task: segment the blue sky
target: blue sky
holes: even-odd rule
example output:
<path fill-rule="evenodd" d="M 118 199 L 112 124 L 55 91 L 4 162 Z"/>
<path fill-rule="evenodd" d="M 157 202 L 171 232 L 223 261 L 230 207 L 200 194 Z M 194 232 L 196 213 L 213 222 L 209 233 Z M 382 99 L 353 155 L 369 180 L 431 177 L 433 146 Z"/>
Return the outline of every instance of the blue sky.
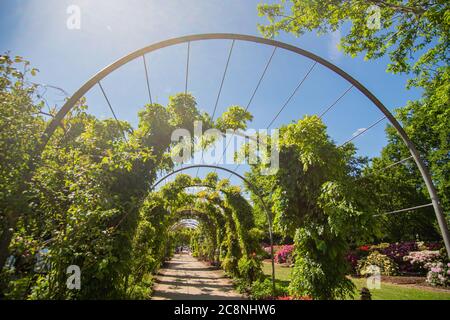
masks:
<path fill-rule="evenodd" d="M 258 1 L 244 0 L 83 0 L 5 0 L 0 2 L 0 51 L 23 56 L 41 71 L 33 81 L 58 86 L 70 93 L 74 92 L 95 73 L 127 53 L 161 40 L 190 34 L 220 32 L 259 35 L 256 24 L 265 22 L 264 18 L 258 17 L 256 8 Z M 349 58 L 336 49 L 339 33 L 318 36 L 311 32 L 298 38 L 287 34 L 280 35 L 277 39 L 303 48 L 331 61 L 356 78 L 370 90 L 391 110 L 419 97 L 419 92 L 405 90 L 406 76 L 389 74 L 384 71 L 389 60 L 364 61 L 363 57 Z M 249 127 L 257 129 L 266 127 L 312 64 L 309 59 L 278 49 L 249 110 L 255 117 Z M 269 46 L 246 43 L 237 41 L 234 47 L 216 114 L 220 114 L 230 105 L 246 105 L 272 50 Z M 214 40 L 192 43 L 191 48 L 188 90 L 196 97 L 199 108 L 212 114 L 231 41 Z M 276 127 L 309 114 L 320 113 L 350 86 L 347 82 L 323 67 L 318 65 L 272 126 Z M 149 101 L 141 59 L 129 63 L 104 79 L 102 83 L 119 118 L 136 124 L 138 110 Z M 177 45 L 147 55 L 152 95 L 156 102 L 165 104 L 171 94 L 184 91 L 185 80 L 186 45 Z M 383 116 L 363 95 L 353 88 L 324 118 L 330 136 L 338 143 L 346 141 L 359 129 L 367 127 Z M 376 156 L 385 144 L 384 121 L 354 141 L 361 155 Z M 90 112 L 100 117 L 112 117 L 98 87 L 94 87 L 87 95 Z M 67 7 L 74 4 L 81 8 L 81 30 L 70 30 L 66 27 Z M 61 100 L 50 96 L 51 103 L 61 105 Z M 201 175 L 209 171 L 201 170 Z"/>

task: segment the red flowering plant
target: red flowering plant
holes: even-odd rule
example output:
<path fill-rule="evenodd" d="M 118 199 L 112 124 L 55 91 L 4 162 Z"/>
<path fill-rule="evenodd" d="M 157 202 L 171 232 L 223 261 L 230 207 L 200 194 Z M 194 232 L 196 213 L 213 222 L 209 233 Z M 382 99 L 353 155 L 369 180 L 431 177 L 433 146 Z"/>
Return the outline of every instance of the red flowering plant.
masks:
<path fill-rule="evenodd" d="M 359 260 L 360 260 L 368 256 L 371 250 L 371 246 L 369 245 L 362 245 L 348 252 L 346 256 L 346 259 L 349 264 L 351 271 L 352 274 L 356 274 L 356 268 Z"/>

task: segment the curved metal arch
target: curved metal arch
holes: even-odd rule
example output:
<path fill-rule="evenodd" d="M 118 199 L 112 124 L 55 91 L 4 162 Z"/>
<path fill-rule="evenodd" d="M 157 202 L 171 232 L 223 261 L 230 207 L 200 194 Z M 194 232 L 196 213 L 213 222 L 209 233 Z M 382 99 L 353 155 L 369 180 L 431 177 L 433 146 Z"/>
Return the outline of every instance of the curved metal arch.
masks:
<path fill-rule="evenodd" d="M 181 208 L 175 212 L 174 222 L 170 228 L 169 226 L 169 231 L 171 230 L 173 226 L 177 225 L 183 220 L 189 220 L 189 219 L 197 221 L 201 219 L 206 219 L 204 220 L 213 223 L 210 218 L 206 214 L 206 213 L 200 211 L 192 208 Z M 187 218 L 187 213 L 190 213 L 191 215 L 196 217 L 195 219 L 191 218 Z"/>
<path fill-rule="evenodd" d="M 400 124 L 379 99 L 363 85 L 349 74 L 330 62 L 308 51 L 292 45 L 278 41 L 249 35 L 226 33 L 211 33 L 205 34 L 190 35 L 174 38 L 159 42 L 137 50 L 121 58 L 108 66 L 96 74 L 79 88 L 56 114 L 42 136 L 41 142 L 37 149 L 37 155 L 40 155 L 54 132 L 65 116 L 85 94 L 88 91 L 97 83 L 106 76 L 123 65 L 135 59 L 153 51 L 178 44 L 195 41 L 224 39 L 245 41 L 269 45 L 284 49 L 308 58 L 315 61 L 339 75 L 350 83 L 371 101 L 386 117 L 396 130 L 408 148 L 420 172 L 428 190 L 449 258 L 450 258 L 450 236 L 446 220 L 437 193 L 430 174 L 413 143 L 408 136 Z"/>
<path fill-rule="evenodd" d="M 209 189 L 220 192 L 224 194 L 227 194 L 228 192 L 220 188 L 218 190 L 217 187 L 203 183 L 194 183 L 188 186 L 184 186 L 180 189 L 186 189 L 196 187 L 200 187 Z M 153 189 L 153 186 L 152 187 Z"/>
<path fill-rule="evenodd" d="M 189 186 L 185 186 L 181 189 L 185 189 L 193 187 L 201 187 L 208 188 L 212 190 L 220 192 L 225 194 L 227 193 L 223 190 L 219 190 L 217 189 L 213 186 L 205 184 L 194 184 Z M 219 206 L 222 210 L 224 209 Z M 224 214 L 221 215 L 225 216 Z M 196 210 L 198 210 L 197 208 Z"/>
<path fill-rule="evenodd" d="M 198 223 L 188 223 L 184 221 L 180 220 L 172 225 L 168 230 L 169 232 L 179 229 L 177 228 L 186 227 L 191 228 L 193 229 L 198 227 Z"/>
<path fill-rule="evenodd" d="M 179 172 L 194 168 L 209 168 L 221 170 L 225 171 L 231 174 L 236 176 L 246 183 L 246 184 L 252 188 L 255 194 L 260 201 L 265 212 L 267 217 L 268 223 L 269 234 L 271 251 L 272 279 L 272 285 L 273 293 L 275 293 L 275 267 L 274 260 L 273 237 L 272 214 L 266 205 L 266 204 L 258 189 L 247 179 L 241 175 L 237 173 L 232 170 L 222 167 L 214 165 L 192 165 L 181 168 L 170 172 L 161 178 L 151 186 L 151 191 L 163 181 L 173 175 Z"/>
<path fill-rule="evenodd" d="M 207 213 L 194 208 L 189 208 L 185 207 L 187 208 L 181 208 L 175 211 L 174 215 L 182 215 L 190 213 L 188 214 L 197 215 L 199 218 L 201 214 L 203 219 L 203 216 L 205 216 L 205 220 L 211 220 Z M 179 218 L 178 216 L 175 218 Z"/>

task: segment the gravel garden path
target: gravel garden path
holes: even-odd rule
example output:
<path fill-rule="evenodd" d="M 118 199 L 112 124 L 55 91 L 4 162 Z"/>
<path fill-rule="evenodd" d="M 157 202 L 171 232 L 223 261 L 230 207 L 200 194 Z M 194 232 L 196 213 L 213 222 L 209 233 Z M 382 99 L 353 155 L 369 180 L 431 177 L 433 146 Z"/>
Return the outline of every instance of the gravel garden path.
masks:
<path fill-rule="evenodd" d="M 201 300 L 218 300 L 243 299 L 243 296 L 234 290 L 231 280 L 227 278 L 222 270 L 218 270 L 199 261 L 188 254 L 176 254 L 160 272 L 155 280 L 154 292 L 152 298 L 154 300 L 176 300 L 180 299 Z"/>

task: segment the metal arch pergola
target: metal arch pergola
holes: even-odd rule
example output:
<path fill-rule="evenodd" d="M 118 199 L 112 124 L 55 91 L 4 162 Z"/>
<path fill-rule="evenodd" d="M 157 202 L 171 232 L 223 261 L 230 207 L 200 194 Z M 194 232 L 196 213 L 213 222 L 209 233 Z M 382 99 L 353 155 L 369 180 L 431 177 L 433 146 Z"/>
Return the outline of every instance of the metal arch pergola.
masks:
<path fill-rule="evenodd" d="M 184 36 L 159 42 L 135 51 L 123 57 L 105 68 L 99 72 L 90 79 L 75 92 L 54 117 L 44 133 L 36 154 L 40 155 L 54 132 L 66 115 L 75 105 L 94 85 L 98 84 L 102 90 L 100 81 L 109 74 L 123 65 L 137 58 L 142 57 L 144 62 L 149 96 L 151 102 L 151 94 L 148 80 L 147 67 L 145 59 L 145 54 L 167 47 L 184 43 L 188 43 L 188 55 L 186 71 L 188 73 L 190 43 L 194 41 L 207 40 L 232 40 L 232 47 L 236 41 L 244 41 L 268 45 L 295 53 L 308 58 L 314 61 L 313 67 L 318 63 L 339 75 L 351 84 L 350 88 L 322 113 L 320 117 L 324 116 L 351 88 L 355 87 L 375 105 L 384 115 L 396 130 L 408 148 L 421 174 L 429 193 L 438 223 L 448 255 L 450 259 L 450 237 L 448 228 L 438 196 L 430 174 L 413 143 L 408 136 L 400 124 L 379 99 L 363 85 L 347 73 L 335 65 L 324 59 L 310 52 L 292 45 L 274 40 L 248 35 L 224 33 L 210 33 Z M 188 76 L 186 73 L 186 83 L 185 90 L 187 90 L 187 82 Z M 228 65 L 231 48 L 227 63 Z"/>
<path fill-rule="evenodd" d="M 399 123 L 379 99 L 364 86 L 346 72 L 328 61 L 310 52 L 292 45 L 277 41 L 248 35 L 215 33 L 213 34 L 204 34 L 192 35 L 171 39 L 156 43 L 133 52 L 123 57 L 100 71 L 79 88 L 66 102 L 54 117 L 45 131 L 35 153 L 38 159 L 51 137 L 66 115 L 87 92 L 95 85 L 99 86 L 115 119 L 119 122 L 100 81 L 112 72 L 127 63 L 137 58 L 142 57 L 145 69 L 146 80 L 150 103 L 152 102 L 145 54 L 170 46 L 183 43 L 188 43 L 187 52 L 185 94 L 187 90 L 189 64 L 190 42 L 195 41 L 221 39 L 233 41 L 228 56 L 227 63 L 220 87 L 222 88 L 233 46 L 237 40 L 251 42 L 273 46 L 274 49 L 268 63 L 271 61 L 276 49 L 279 48 L 287 50 L 308 58 L 314 61 L 308 72 L 269 125 L 269 127 L 285 107 L 317 63 L 318 63 L 336 73 L 352 85 L 334 102 L 324 111 L 320 114 L 321 118 L 348 92 L 354 87 L 367 97 L 385 116 L 363 132 L 344 143 L 346 144 L 384 119 L 388 119 L 400 136 L 410 151 L 411 156 L 391 165 L 395 165 L 411 158 L 414 160 L 421 174 L 431 198 L 432 203 L 442 235 L 449 258 L 450 256 L 450 239 L 449 232 L 438 196 L 430 175 L 416 148 Z M 186 167 L 182 169 L 197 167 L 207 167 L 224 170 L 239 177 L 245 181 L 245 178 L 230 170 L 215 166 L 204 165 Z M 254 91 L 246 109 L 250 104 L 269 65 L 267 65 Z M 423 206 L 416 207 L 393 211 L 390 213 L 415 209 Z M 215 110 L 221 91 L 219 91 L 215 106 Z M 31 164 L 31 172 L 35 164 Z M 173 174 L 181 170 L 171 173 Z"/>
<path fill-rule="evenodd" d="M 185 94 L 187 90 L 189 63 L 190 45 L 192 41 L 213 40 L 233 40 L 228 56 L 227 63 L 220 87 L 222 88 L 232 49 L 236 41 L 244 41 L 273 46 L 274 50 L 269 60 L 270 62 L 277 47 L 310 59 L 314 61 L 307 73 L 290 97 L 286 101 L 269 125 L 269 128 L 281 112 L 287 105 L 315 66 L 319 64 L 337 74 L 350 83 L 350 87 L 335 101 L 319 115 L 320 119 L 333 108 L 339 100 L 347 94 L 353 87 L 357 89 L 366 97 L 383 113 L 384 117 L 343 144 L 344 145 L 365 132 L 383 120 L 388 119 L 410 151 L 411 156 L 396 162 L 385 168 L 387 168 L 413 158 L 422 176 L 430 196 L 435 213 L 448 255 L 450 259 L 450 237 L 448 228 L 438 196 L 430 174 L 413 143 L 400 124 L 380 100 L 363 85 L 343 70 L 326 60 L 310 52 L 292 45 L 274 40 L 248 35 L 221 33 L 190 35 L 171 39 L 159 42 L 135 51 L 119 59 L 96 74 L 80 87 L 66 102 L 53 118 L 43 134 L 40 142 L 36 149 L 35 155 L 39 159 L 49 140 L 57 128 L 61 125 L 64 118 L 83 96 L 94 86 L 98 85 L 115 119 L 120 123 L 114 111 L 102 85 L 101 80 L 120 67 L 137 58 L 142 58 L 145 69 L 146 81 L 150 102 L 152 101 L 145 54 L 167 47 L 187 42 L 187 52 Z M 232 170 L 217 166 L 204 164 L 187 166 L 173 171 L 154 184 L 153 188 L 170 176 L 178 172 L 194 168 L 209 168 L 217 170 L 223 170 L 238 177 L 250 186 L 260 200 L 268 217 L 272 262 L 272 282 L 275 283 L 275 273 L 273 257 L 272 216 L 258 190 L 245 178 Z M 405 209 L 397 210 L 388 213 L 395 213 L 427 206 L 423 205 Z M 247 110 L 261 82 L 262 76 L 250 99 Z M 31 174 L 36 166 L 33 162 L 30 166 Z M 219 91 L 214 110 L 216 109 L 221 90 Z M 267 69 L 267 65 L 262 75 L 263 77 Z M 0 252 L 3 260 L 4 253 Z M 9 228 L 11 231 L 15 226 Z M 127 140 L 126 133 L 124 139 Z"/>

